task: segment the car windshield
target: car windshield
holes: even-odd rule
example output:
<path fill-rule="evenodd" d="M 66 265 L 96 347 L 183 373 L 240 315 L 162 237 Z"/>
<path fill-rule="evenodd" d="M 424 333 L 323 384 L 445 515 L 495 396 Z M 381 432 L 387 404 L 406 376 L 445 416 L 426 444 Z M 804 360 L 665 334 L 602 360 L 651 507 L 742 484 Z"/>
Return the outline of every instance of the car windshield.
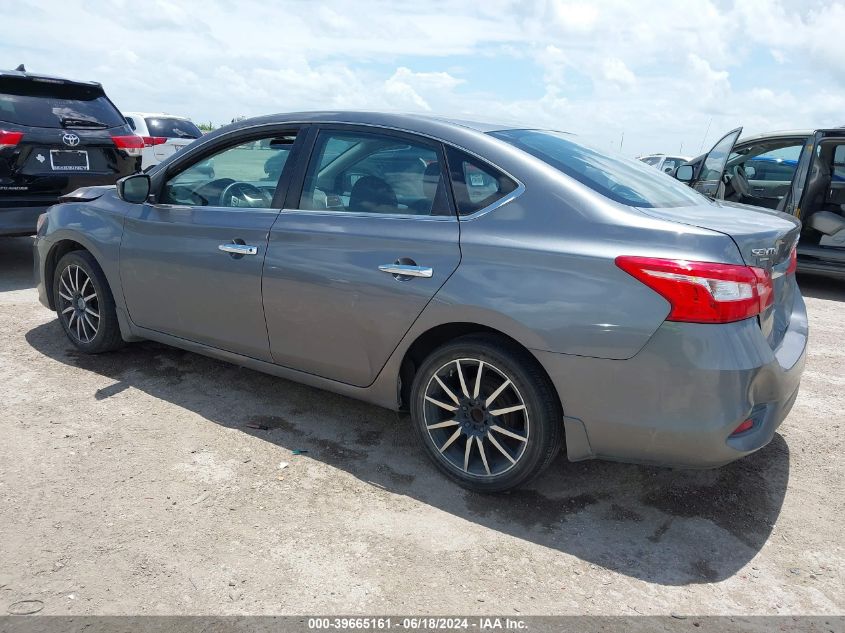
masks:
<path fill-rule="evenodd" d="M 0 121 L 21 125 L 37 127 L 63 128 L 110 128 L 125 125 L 125 121 L 122 116 L 105 96 L 100 87 L 68 83 L 54 83 L 30 79 L 9 77 L 0 79 Z"/>
<path fill-rule="evenodd" d="M 503 130 L 488 133 L 538 158 L 611 200 L 627 205 L 645 208 L 690 206 L 703 203 L 705 198 L 684 184 L 654 170 L 643 162 L 606 153 L 575 141 L 570 134 L 539 130 Z"/>
<path fill-rule="evenodd" d="M 151 136 L 173 138 L 177 138 L 196 139 L 201 137 L 202 133 L 196 125 L 189 120 L 172 117 L 148 117 L 144 119 Z"/>

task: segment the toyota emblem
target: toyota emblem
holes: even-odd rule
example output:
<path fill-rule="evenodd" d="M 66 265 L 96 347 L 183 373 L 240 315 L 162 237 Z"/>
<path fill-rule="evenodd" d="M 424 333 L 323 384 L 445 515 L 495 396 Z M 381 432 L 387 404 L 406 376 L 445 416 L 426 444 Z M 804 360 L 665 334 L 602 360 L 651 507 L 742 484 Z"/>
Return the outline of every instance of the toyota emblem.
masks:
<path fill-rule="evenodd" d="M 62 138 L 62 141 L 68 146 L 73 147 L 77 146 L 80 142 L 80 138 L 76 134 L 70 133 L 65 133 Z"/>

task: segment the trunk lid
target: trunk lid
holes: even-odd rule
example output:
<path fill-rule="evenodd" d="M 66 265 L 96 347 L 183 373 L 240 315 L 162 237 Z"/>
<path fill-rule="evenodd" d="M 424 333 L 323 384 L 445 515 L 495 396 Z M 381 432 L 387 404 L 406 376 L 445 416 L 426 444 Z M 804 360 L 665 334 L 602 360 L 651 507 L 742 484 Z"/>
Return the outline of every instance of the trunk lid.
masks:
<path fill-rule="evenodd" d="M 797 244 L 802 224 L 793 216 L 767 209 L 723 201 L 713 201 L 699 206 L 675 208 L 642 208 L 638 210 L 651 216 L 715 231 L 729 236 L 736 245 L 745 264 L 752 267 L 764 269 L 773 277 L 773 304 L 758 316 L 760 327 L 773 349 L 778 347 L 788 327 L 797 288 L 794 277 L 785 275 L 792 249 Z"/>

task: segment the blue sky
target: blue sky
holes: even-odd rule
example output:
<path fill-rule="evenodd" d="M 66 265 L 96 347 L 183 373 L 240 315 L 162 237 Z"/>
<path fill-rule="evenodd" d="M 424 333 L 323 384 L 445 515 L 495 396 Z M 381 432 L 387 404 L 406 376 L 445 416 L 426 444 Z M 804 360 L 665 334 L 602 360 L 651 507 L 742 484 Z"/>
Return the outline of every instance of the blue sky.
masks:
<path fill-rule="evenodd" d="M 236 117 L 285 111 L 345 108 L 424 112 L 568 130 L 629 155 L 652 152 L 696 154 L 731 128 L 741 125 L 749 132 L 845 125 L 845 63 L 829 25 L 845 23 L 845 2 L 760 0 L 675 2 L 644 0 L 565 1 L 385 2 L 380 0 L 268 2 L 264 0 L 181 2 L 151 0 L 144 2 L 69 0 L 32 3 L 0 0 L 5 35 L 0 43 L 0 67 L 12 68 L 24 62 L 31 71 L 100 81 L 120 108 L 130 111 L 166 111 L 220 124 Z"/>

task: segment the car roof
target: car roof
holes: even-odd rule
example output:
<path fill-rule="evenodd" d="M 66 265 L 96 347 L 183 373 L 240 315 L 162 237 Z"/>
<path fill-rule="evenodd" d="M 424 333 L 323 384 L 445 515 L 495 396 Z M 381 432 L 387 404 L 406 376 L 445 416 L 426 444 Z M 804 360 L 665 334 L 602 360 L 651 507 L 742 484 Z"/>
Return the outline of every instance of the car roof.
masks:
<path fill-rule="evenodd" d="M 60 83 L 71 84 L 103 88 L 99 82 L 75 80 L 50 75 L 46 75 L 24 71 L 12 70 L 4 70 L 0 69 L 0 77 L 11 77 L 51 83 Z"/>
<path fill-rule="evenodd" d="M 806 138 L 812 136 L 816 130 L 800 130 L 785 130 L 761 133 L 749 136 L 742 136 L 736 143 L 743 143 L 769 139 L 784 138 L 794 137 L 797 138 Z"/>
<path fill-rule="evenodd" d="M 431 114 L 404 113 L 369 111 L 304 111 L 289 113 L 280 113 L 246 119 L 224 127 L 228 129 L 275 123 L 339 123 L 380 126 L 427 134 L 437 130 L 461 128 L 483 133 L 511 129 L 538 129 L 533 126 L 510 125 L 476 121 Z"/>
<path fill-rule="evenodd" d="M 150 117 L 151 118 L 162 117 L 178 119 L 190 121 L 189 117 L 161 112 L 150 112 L 128 111 L 123 112 L 124 116 L 129 115 L 144 118 Z"/>

